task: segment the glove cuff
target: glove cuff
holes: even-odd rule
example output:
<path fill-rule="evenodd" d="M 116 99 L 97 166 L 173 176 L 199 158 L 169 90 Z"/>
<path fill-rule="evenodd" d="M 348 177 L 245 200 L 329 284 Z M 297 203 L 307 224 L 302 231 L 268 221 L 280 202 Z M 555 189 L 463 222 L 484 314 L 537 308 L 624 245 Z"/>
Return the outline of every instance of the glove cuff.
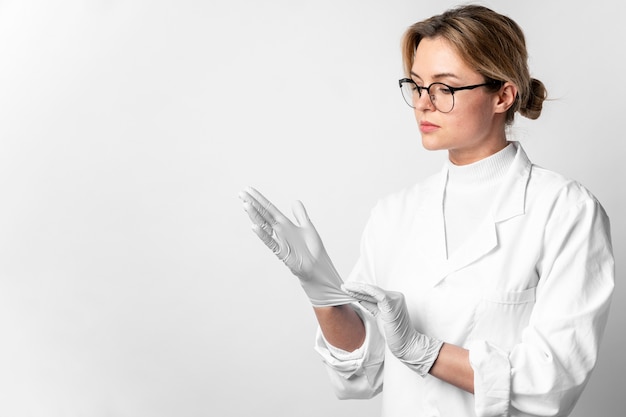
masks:
<path fill-rule="evenodd" d="M 298 276 L 301 284 L 311 303 L 315 307 L 323 307 L 334 306 L 353 303 L 356 300 L 344 292 L 341 288 L 343 281 L 329 259 L 321 265 L 314 273 L 315 276 Z"/>
<path fill-rule="evenodd" d="M 436 360 L 443 345 L 442 341 L 420 334 L 420 340 L 416 341 L 416 345 L 413 350 L 412 348 L 413 354 L 406 354 L 403 358 L 399 359 L 410 368 L 423 377 L 427 375 Z"/>

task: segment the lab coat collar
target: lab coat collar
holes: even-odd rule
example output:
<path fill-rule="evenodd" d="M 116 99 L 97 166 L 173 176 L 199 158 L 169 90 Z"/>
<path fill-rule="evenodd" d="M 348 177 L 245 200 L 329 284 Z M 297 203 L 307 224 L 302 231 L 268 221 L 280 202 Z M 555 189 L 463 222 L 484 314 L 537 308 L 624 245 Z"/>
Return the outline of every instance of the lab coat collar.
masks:
<path fill-rule="evenodd" d="M 512 142 L 517 149 L 515 158 L 504 179 L 493 208 L 493 220 L 495 223 L 502 222 L 525 213 L 525 207 L 526 191 L 532 165 L 521 145 L 517 142 Z"/>
<path fill-rule="evenodd" d="M 489 213 L 477 230 L 461 247 L 449 256 L 440 256 L 441 252 L 437 249 L 442 247 L 438 245 L 422 246 L 422 251 L 427 254 L 431 260 L 440 259 L 432 263 L 433 269 L 431 273 L 432 286 L 436 285 L 450 274 L 468 265 L 493 250 L 498 244 L 497 224 L 524 214 L 525 210 L 526 189 L 530 175 L 532 165 L 526 154 L 518 142 L 512 142 L 517 150 L 514 160 L 504 178 L 499 192 Z M 445 236 L 445 227 L 443 217 L 443 201 L 448 172 L 445 166 L 442 172 L 437 198 L 433 199 L 436 203 L 432 213 L 430 227 L 437 227 L 440 231 L 440 235 Z"/>

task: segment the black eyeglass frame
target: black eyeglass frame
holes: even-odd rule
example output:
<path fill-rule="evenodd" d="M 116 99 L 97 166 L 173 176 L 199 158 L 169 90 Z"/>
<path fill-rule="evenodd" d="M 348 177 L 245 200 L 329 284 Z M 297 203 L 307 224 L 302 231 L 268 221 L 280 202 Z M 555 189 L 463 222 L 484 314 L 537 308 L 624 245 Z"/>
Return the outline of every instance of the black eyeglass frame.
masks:
<path fill-rule="evenodd" d="M 466 86 L 457 87 L 453 87 L 441 82 L 434 82 L 427 86 L 420 86 L 413 80 L 409 78 L 403 78 L 399 80 L 399 86 L 402 92 L 403 83 L 411 83 L 416 87 L 419 97 L 421 98 L 423 90 L 427 90 L 429 98 L 434 107 L 439 111 L 443 113 L 450 113 L 454 108 L 455 101 L 454 98 L 454 94 L 456 91 L 467 90 L 471 90 L 480 87 L 486 86 L 501 87 L 504 82 L 497 80 L 490 80 L 484 83 Z M 432 96 L 430 93 L 430 88 L 434 85 L 443 85 L 449 90 L 452 96 L 452 106 L 450 110 L 444 112 L 439 109 L 433 100 Z M 404 94 L 402 94 L 404 100 L 411 108 L 415 108 L 413 104 L 408 102 L 404 96 Z"/>

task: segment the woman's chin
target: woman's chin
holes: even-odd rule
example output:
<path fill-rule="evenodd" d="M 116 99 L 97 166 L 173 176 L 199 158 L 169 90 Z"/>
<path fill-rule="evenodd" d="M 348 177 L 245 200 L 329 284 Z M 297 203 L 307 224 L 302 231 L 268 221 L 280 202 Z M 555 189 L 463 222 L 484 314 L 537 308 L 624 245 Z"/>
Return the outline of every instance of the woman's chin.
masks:
<path fill-rule="evenodd" d="M 426 150 L 433 151 L 438 150 L 447 149 L 441 142 L 427 135 L 422 134 L 422 145 Z"/>

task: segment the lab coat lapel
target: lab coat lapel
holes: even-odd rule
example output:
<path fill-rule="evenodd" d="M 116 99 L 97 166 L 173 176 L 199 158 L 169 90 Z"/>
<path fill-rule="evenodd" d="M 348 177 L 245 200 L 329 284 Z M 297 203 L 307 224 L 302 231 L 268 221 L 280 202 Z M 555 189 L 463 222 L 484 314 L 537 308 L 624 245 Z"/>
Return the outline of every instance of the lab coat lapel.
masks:
<path fill-rule="evenodd" d="M 444 167 L 440 174 L 439 180 L 435 182 L 428 191 L 428 196 L 423 199 L 420 206 L 422 208 L 416 213 L 415 224 L 416 230 L 413 235 L 417 237 L 415 243 L 418 252 L 416 259 L 421 268 L 428 267 L 424 274 L 427 276 L 434 276 L 439 274 L 439 272 L 444 266 L 446 262 L 446 252 L 445 229 L 443 207 L 443 202 L 445 187 L 447 179 L 447 167 Z M 426 235 L 428 239 L 422 238 Z"/>
<path fill-rule="evenodd" d="M 434 268 L 431 277 L 433 287 L 452 273 L 461 269 L 474 262 L 488 253 L 498 246 L 498 224 L 524 214 L 524 205 L 528 180 L 530 176 L 531 164 L 520 144 L 516 143 L 517 151 L 515 158 L 503 182 L 499 192 L 495 199 L 489 214 L 474 234 L 456 251 L 447 258 L 435 257 L 430 259 L 437 259 L 433 264 Z M 443 216 L 443 199 L 447 176 L 447 168 L 443 174 L 445 179 L 441 184 L 440 206 L 441 234 L 444 238 L 443 244 L 445 249 L 445 226 Z M 433 247 L 440 247 L 440 245 L 433 245 Z"/>
<path fill-rule="evenodd" d="M 483 222 L 472 236 L 456 251 L 449 257 L 446 268 L 443 275 L 440 280 L 444 278 L 448 275 L 465 267 L 483 256 L 496 247 L 498 242 L 497 238 L 496 227 L 491 216 L 487 216 L 489 217 Z"/>

